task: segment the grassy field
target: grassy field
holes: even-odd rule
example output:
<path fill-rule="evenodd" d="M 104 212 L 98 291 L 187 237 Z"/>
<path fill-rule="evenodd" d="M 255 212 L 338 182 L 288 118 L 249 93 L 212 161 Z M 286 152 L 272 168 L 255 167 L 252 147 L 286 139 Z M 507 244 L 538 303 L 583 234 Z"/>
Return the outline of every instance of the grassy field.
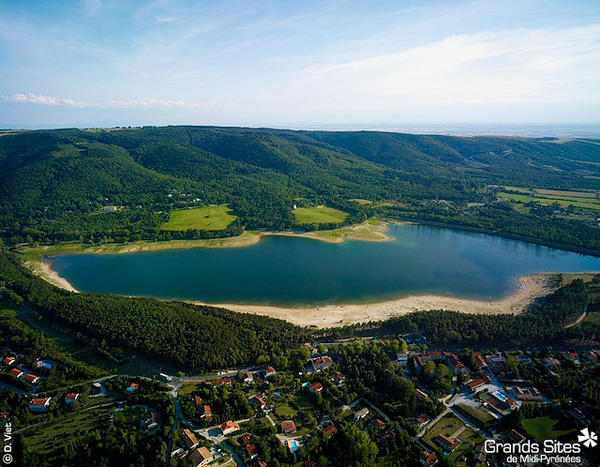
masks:
<path fill-rule="evenodd" d="M 319 207 L 298 208 L 294 210 L 294 214 L 299 225 L 300 224 L 318 224 L 341 223 L 349 215 L 342 211 L 336 209 L 323 206 L 317 206 Z"/>
<path fill-rule="evenodd" d="M 566 191 L 560 190 L 538 189 L 529 190 L 525 188 L 519 187 L 506 186 L 504 191 L 498 193 L 499 197 L 521 203 L 527 203 L 531 201 L 535 203 L 546 204 L 550 205 L 556 203 L 565 208 L 571 205 L 577 208 L 600 211 L 600 199 L 596 192 L 588 191 Z"/>
<path fill-rule="evenodd" d="M 164 230 L 187 230 L 191 229 L 206 230 L 223 230 L 231 223 L 236 220 L 236 216 L 232 214 L 233 211 L 226 205 L 211 206 L 174 211 L 171 213 L 170 220 L 161 227 Z"/>
<path fill-rule="evenodd" d="M 442 434 L 452 438 L 455 433 L 462 429 L 458 437 L 463 442 L 457 449 L 448 456 L 451 461 L 455 462 L 457 466 L 466 464 L 456 463 L 458 459 L 462 458 L 466 452 L 470 450 L 483 441 L 483 437 L 471 429 L 466 427 L 463 422 L 453 415 L 450 414 L 445 416 L 437 423 L 426 432 L 422 439 L 425 443 L 439 451 L 442 449 L 434 442 L 435 437 Z"/>
<path fill-rule="evenodd" d="M 98 407 L 90 410 L 73 413 L 68 414 L 48 424 L 26 432 L 22 438 L 27 451 L 42 454 L 47 454 L 53 452 L 61 452 L 61 449 L 69 442 L 85 434 L 94 429 L 99 429 L 103 430 L 108 427 L 110 414 L 114 409 L 114 405 L 107 407 Z"/>
<path fill-rule="evenodd" d="M 557 439 L 563 441 L 574 441 L 576 429 L 571 421 L 550 415 L 523 420 L 523 425 L 528 434 L 536 441 L 541 442 L 547 439 Z"/>
<path fill-rule="evenodd" d="M 491 413 L 482 407 L 476 407 L 464 404 L 458 404 L 457 408 L 458 407 L 472 418 L 479 421 L 482 426 L 495 420 Z"/>

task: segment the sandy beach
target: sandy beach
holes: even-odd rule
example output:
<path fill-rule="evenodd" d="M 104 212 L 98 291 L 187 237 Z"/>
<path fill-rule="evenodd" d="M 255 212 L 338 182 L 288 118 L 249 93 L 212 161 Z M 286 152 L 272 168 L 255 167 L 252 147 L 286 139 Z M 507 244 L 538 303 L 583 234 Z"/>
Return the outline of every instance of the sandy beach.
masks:
<path fill-rule="evenodd" d="M 48 282 L 60 288 L 73 292 L 78 292 L 71 284 L 71 283 L 62 277 L 55 271 L 51 267 L 51 263 L 45 260 L 40 261 L 29 261 L 25 263 L 26 267 L 27 267 L 35 274 L 46 280 Z"/>
<path fill-rule="evenodd" d="M 312 326 L 320 328 L 346 325 L 371 321 L 383 320 L 416 311 L 442 310 L 449 310 L 475 314 L 514 314 L 523 312 L 526 308 L 538 298 L 546 295 L 553 291 L 552 282 L 555 273 L 540 273 L 519 277 L 519 288 L 511 295 L 503 299 L 495 301 L 482 301 L 430 295 L 411 296 L 395 300 L 375 303 L 334 305 L 315 307 L 307 307 L 291 308 L 254 305 L 193 303 L 204 305 L 218 306 L 239 312 L 263 315 L 284 320 L 299 326 Z"/>

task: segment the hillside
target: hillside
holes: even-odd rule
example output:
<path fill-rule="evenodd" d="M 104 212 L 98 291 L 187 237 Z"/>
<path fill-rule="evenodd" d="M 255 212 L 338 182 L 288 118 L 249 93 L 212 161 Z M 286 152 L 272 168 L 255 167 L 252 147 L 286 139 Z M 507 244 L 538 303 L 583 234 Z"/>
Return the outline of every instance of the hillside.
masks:
<path fill-rule="evenodd" d="M 600 187 L 600 141 L 511 138 L 503 137 L 458 137 L 377 132 L 335 132 L 203 127 L 149 127 L 132 129 L 31 131 L 0 136 L 0 220 L 3 240 L 8 244 L 73 240 L 91 243 L 148 239 L 201 238 L 237 235 L 245 228 L 290 229 L 330 228 L 359 221 L 373 215 L 399 216 L 487 228 L 532 237 L 599 249 L 595 208 L 570 209 L 542 204 L 501 201 L 498 195 L 501 186 L 560 190 L 578 190 L 597 198 Z M 238 219 L 222 231 L 196 229 L 181 231 L 162 228 L 174 210 L 228 203 Z M 333 224 L 298 224 L 292 206 L 303 207 L 326 205 L 349 214 Z"/>

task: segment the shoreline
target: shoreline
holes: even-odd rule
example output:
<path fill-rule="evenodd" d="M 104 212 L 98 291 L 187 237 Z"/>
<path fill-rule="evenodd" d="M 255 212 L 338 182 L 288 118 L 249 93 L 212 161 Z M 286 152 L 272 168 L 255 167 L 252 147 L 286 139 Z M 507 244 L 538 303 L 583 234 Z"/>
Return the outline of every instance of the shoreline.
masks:
<path fill-rule="evenodd" d="M 49 283 L 67 291 L 72 292 L 79 293 L 68 280 L 64 278 L 51 268 L 51 262 L 43 259 L 39 261 L 27 260 L 24 265 L 34 274 L 49 282 Z"/>
<path fill-rule="evenodd" d="M 384 221 L 369 222 L 368 220 L 362 223 L 330 230 L 302 232 L 286 231 L 244 231 L 241 235 L 230 237 L 190 240 L 143 241 L 126 244 L 109 244 L 89 246 L 79 243 L 65 243 L 57 245 L 26 247 L 18 251 L 23 254 L 44 256 L 49 255 L 54 256 L 78 254 L 114 254 L 175 249 L 202 248 L 236 248 L 250 246 L 259 242 L 263 237 L 272 236 L 283 236 L 305 238 L 332 243 L 342 243 L 347 240 L 352 240 L 376 242 L 391 241 L 395 238 L 386 235 L 387 223 L 407 224 L 412 222 Z"/>
<path fill-rule="evenodd" d="M 284 320 L 297 326 L 322 328 L 337 327 L 373 321 L 380 321 L 418 311 L 445 310 L 471 314 L 486 314 L 493 315 L 522 313 L 536 300 L 553 292 L 557 287 L 553 286 L 554 279 L 558 273 L 543 272 L 518 277 L 519 288 L 512 294 L 500 300 L 487 301 L 430 295 L 414 295 L 382 302 L 299 307 L 295 308 L 264 305 L 249 305 L 187 301 L 192 304 L 225 308 L 235 312 L 256 314 Z"/>

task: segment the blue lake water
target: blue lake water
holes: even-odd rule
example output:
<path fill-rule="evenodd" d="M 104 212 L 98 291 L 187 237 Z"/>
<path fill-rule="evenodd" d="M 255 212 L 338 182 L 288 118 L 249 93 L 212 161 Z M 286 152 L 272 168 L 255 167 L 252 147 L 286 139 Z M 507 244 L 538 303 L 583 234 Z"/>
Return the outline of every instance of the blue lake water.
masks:
<path fill-rule="evenodd" d="M 337 244 L 296 237 L 268 236 L 255 245 L 239 248 L 200 248 L 117 254 L 77 254 L 56 257 L 51 267 L 81 291 L 109 293 L 204 301 L 210 303 L 237 303 L 282 305 L 286 306 L 383 300 L 418 294 L 434 294 L 452 297 L 483 299 L 498 299 L 513 293 L 517 288 L 516 278 L 525 274 L 548 271 L 559 272 L 600 271 L 600 258 L 480 233 L 415 224 L 388 225 L 387 234 L 396 238 L 388 242 L 347 241 Z"/>

